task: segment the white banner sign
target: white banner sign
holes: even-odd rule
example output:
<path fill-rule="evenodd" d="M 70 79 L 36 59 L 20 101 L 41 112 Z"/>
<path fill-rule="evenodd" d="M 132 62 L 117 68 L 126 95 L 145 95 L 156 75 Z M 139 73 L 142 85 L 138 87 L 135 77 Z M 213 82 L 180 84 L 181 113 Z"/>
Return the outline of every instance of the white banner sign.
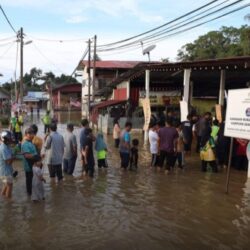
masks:
<path fill-rule="evenodd" d="M 150 102 L 149 98 L 144 98 L 143 100 L 142 98 L 143 109 L 145 122 L 144 125 L 143 130 L 146 131 L 148 130 L 151 116 L 151 111 Z"/>
<path fill-rule="evenodd" d="M 230 137 L 246 139 L 250 140 L 250 89 L 239 89 L 237 90 L 229 90 L 228 93 L 227 109 L 226 113 L 225 130 L 224 135 Z"/>
<path fill-rule="evenodd" d="M 183 122 L 187 120 L 188 110 L 188 106 L 187 102 L 184 101 L 180 101 L 180 106 L 181 118 L 181 122 Z"/>

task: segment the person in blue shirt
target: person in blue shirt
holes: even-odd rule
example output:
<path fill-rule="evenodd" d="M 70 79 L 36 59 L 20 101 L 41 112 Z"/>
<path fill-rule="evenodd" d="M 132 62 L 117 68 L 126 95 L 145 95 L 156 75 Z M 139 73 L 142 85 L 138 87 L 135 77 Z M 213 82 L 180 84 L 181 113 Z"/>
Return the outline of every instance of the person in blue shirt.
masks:
<path fill-rule="evenodd" d="M 23 155 L 23 165 L 25 173 L 26 179 L 26 187 L 27 193 L 30 197 L 32 193 L 32 186 L 33 172 L 32 167 L 34 162 L 38 156 L 37 151 L 35 146 L 32 142 L 33 139 L 35 134 L 32 128 L 27 128 L 25 131 L 25 135 L 24 140 L 21 146 L 21 151 Z"/>
<path fill-rule="evenodd" d="M 3 182 L 4 184 L 1 193 L 1 195 L 7 198 L 11 198 L 12 194 L 13 184 L 13 172 L 12 163 L 14 159 L 13 154 L 12 156 L 12 151 L 9 145 L 10 145 L 11 141 L 12 141 L 11 132 L 6 130 L 1 132 L 1 138 L 0 136 L 1 141 L 0 148 L 0 178 Z"/>
<path fill-rule="evenodd" d="M 130 136 L 130 132 L 132 128 L 132 123 L 130 122 L 126 122 L 125 127 L 125 128 L 122 132 L 120 138 L 120 149 L 119 147 L 121 162 L 121 168 L 125 169 L 129 166 L 130 156 L 130 143 L 131 139 Z"/>

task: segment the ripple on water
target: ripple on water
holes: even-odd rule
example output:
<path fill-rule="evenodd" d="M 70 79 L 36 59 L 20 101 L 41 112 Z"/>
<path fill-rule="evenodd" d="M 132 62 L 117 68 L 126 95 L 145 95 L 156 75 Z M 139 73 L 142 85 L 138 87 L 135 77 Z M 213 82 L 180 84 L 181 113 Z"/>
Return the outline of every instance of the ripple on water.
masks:
<path fill-rule="evenodd" d="M 199 161 L 196 156 L 189 160 L 187 169 L 183 171 L 176 170 L 168 176 L 149 169 L 150 156 L 145 147 L 140 148 L 139 168 L 137 172 L 125 172 L 120 169 L 118 152 L 113 146 L 112 138 L 108 137 L 108 144 L 112 153 L 108 156 L 109 167 L 107 171 L 96 171 L 95 179 L 91 180 L 79 178 L 81 171 L 81 164 L 78 158 L 74 177 L 67 177 L 62 185 L 50 185 L 47 167 L 44 174 L 49 182 L 45 184 L 46 200 L 38 204 L 32 204 L 25 194 L 24 174 L 21 167 L 17 163 L 16 167 L 20 173 L 14 184 L 14 193 L 12 202 L 7 202 L 0 197 L 0 249 L 81 249 L 85 247 L 92 249 L 223 249 L 248 249 L 250 230 L 250 184 L 246 180 L 245 174 L 233 170 L 230 186 L 230 195 L 225 195 L 225 173 L 201 173 L 199 169 Z M 64 127 L 59 126 L 59 131 L 63 131 Z M 74 132 L 79 135 L 79 128 Z M 137 136 L 141 142 L 141 135 Z"/>

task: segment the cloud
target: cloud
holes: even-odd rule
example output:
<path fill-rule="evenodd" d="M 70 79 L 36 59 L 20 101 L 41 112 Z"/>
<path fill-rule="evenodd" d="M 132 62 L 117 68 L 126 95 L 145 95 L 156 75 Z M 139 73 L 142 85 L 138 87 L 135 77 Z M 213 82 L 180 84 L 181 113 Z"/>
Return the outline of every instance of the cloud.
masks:
<path fill-rule="evenodd" d="M 57 0 L 45 0 L 41 1 L 27 0 L 2 0 L 2 5 L 5 6 L 27 8 L 34 8 L 38 9 L 42 8 L 44 12 L 52 13 L 57 14 L 64 16 L 65 21 L 69 23 L 78 23 L 85 22 L 90 18 L 86 18 L 86 16 L 101 13 L 114 17 L 119 18 L 121 17 L 126 18 L 132 16 L 141 22 L 154 22 L 162 22 L 163 18 L 159 14 L 151 13 L 147 10 L 147 6 L 140 0 L 121 0 L 117 1 L 105 0 L 63 0 L 65 1 Z"/>
<path fill-rule="evenodd" d="M 68 23 L 77 24 L 82 23 L 87 21 L 89 19 L 86 17 L 82 17 L 84 16 L 75 15 L 77 16 L 71 16 L 70 18 L 66 19 L 67 24 Z"/>

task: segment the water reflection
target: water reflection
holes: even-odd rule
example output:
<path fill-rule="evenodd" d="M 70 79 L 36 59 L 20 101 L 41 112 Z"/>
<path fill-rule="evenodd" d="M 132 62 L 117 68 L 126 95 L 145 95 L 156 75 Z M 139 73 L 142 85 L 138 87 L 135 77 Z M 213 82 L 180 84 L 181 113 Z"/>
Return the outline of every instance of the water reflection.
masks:
<path fill-rule="evenodd" d="M 199 159 L 194 157 L 188 161 L 188 168 L 184 171 L 177 170 L 172 174 L 167 176 L 162 173 L 149 170 L 147 166 L 150 158 L 146 147 L 141 147 L 140 155 L 139 168 L 137 172 L 125 172 L 120 170 L 119 155 L 114 147 L 112 138 L 107 137 L 111 152 L 108 156 L 109 167 L 107 171 L 96 169 L 96 174 L 93 180 L 80 178 L 81 171 L 80 160 L 78 159 L 74 177 L 66 177 L 63 185 L 51 185 L 48 181 L 45 185 L 46 201 L 34 205 L 26 196 L 25 191 L 24 174 L 18 162 L 16 164 L 20 174 L 14 184 L 13 201 L 7 202 L 0 197 L 0 249 L 82 249 L 86 247 L 90 249 L 249 249 L 250 221 L 250 182 L 246 180 L 246 174 L 232 169 L 232 179 L 230 185 L 230 195 L 225 195 L 225 173 L 214 174 L 210 173 L 201 173 L 199 169 Z M 63 132 L 66 127 L 63 123 L 59 128 L 59 132 Z M 47 168 L 44 175 L 49 180 Z M 66 116 L 62 115 L 60 119 L 66 120 Z M 79 127 L 73 132 L 79 134 Z M 141 135 L 135 135 L 142 141 Z M 39 128 L 42 135 L 42 124 Z M 80 113 L 74 116 L 79 117 Z M 36 119 L 35 114 L 32 119 Z"/>

